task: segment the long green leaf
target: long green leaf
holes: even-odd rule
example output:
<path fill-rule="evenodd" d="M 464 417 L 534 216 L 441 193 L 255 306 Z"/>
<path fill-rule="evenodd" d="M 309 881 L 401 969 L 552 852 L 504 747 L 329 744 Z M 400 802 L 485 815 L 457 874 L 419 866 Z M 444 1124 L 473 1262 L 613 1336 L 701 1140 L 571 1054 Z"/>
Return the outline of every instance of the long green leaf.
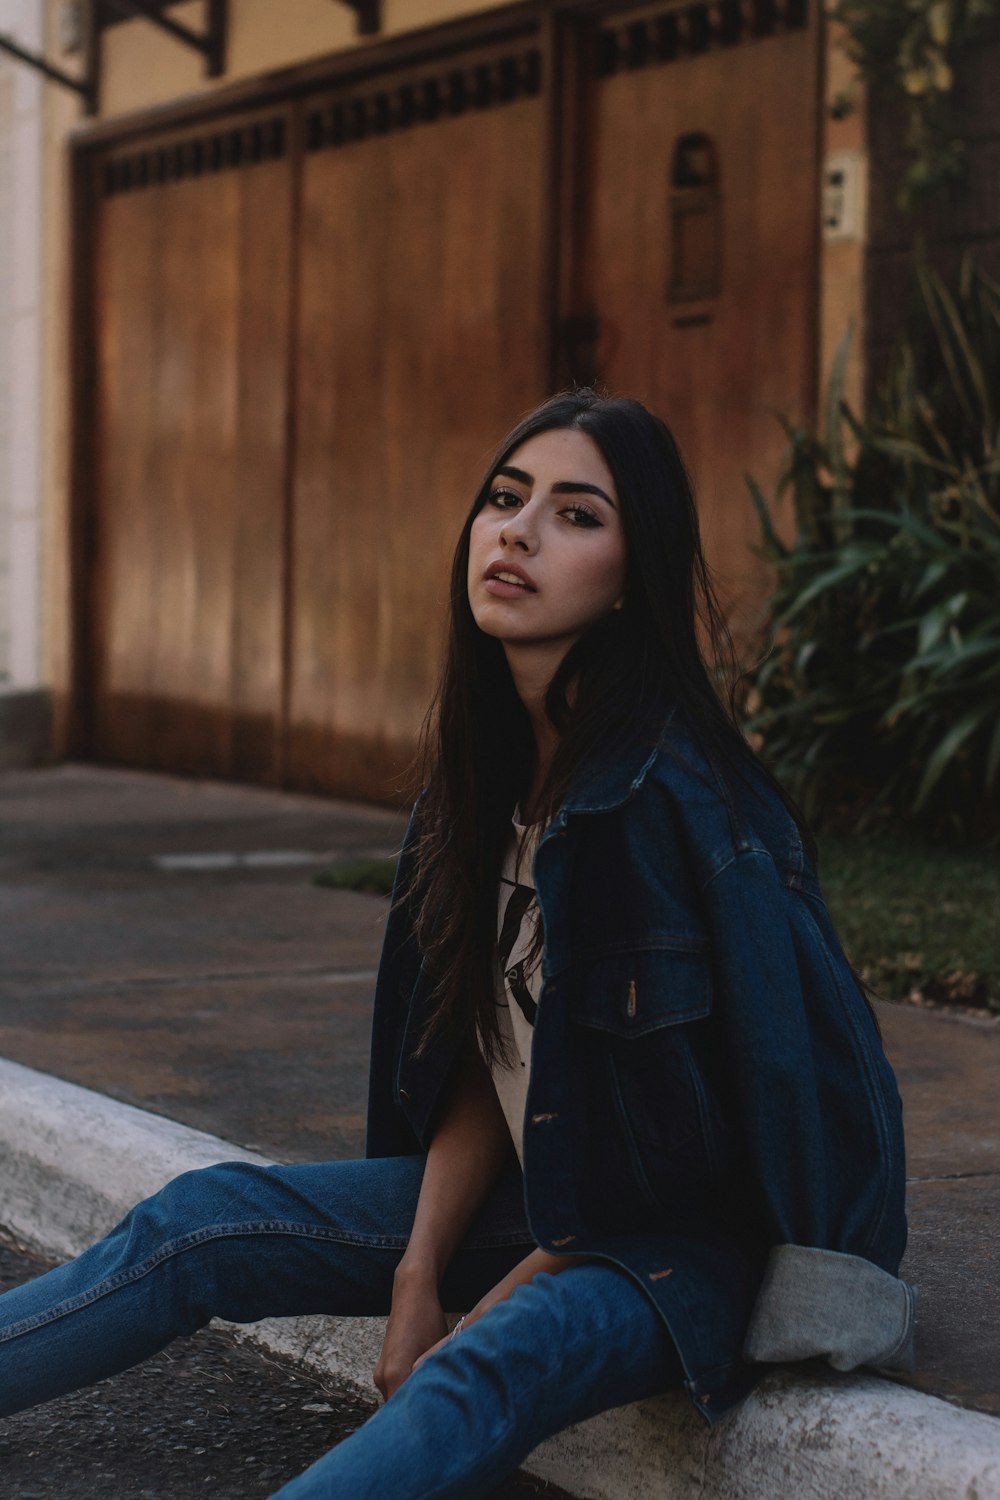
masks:
<path fill-rule="evenodd" d="M 963 592 L 954 595 L 938 604 L 924 615 L 919 628 L 917 646 L 918 658 L 928 652 L 941 638 L 951 624 L 959 618 L 967 602 L 968 594 Z"/>
<path fill-rule="evenodd" d="M 871 445 L 875 450 L 890 456 L 910 460 L 927 468 L 958 479 L 960 472 L 954 464 L 935 459 L 923 448 L 912 440 L 880 435 L 876 435 L 871 438 Z"/>
<path fill-rule="evenodd" d="M 824 572 L 807 586 L 788 609 L 782 615 L 778 623 L 787 624 L 799 614 L 804 608 L 820 595 L 833 589 L 866 570 L 875 557 L 881 554 L 881 549 L 875 549 L 872 553 L 852 559 Z"/>
<path fill-rule="evenodd" d="M 915 810 L 920 810 L 955 755 L 980 726 L 985 716 L 984 710 L 980 708 L 966 715 L 946 733 L 935 749 L 928 762 L 918 790 L 914 806 Z"/>
<path fill-rule="evenodd" d="M 981 368 L 969 344 L 957 310 L 941 278 L 927 266 L 918 268 L 918 275 L 928 314 L 937 334 L 940 351 L 951 378 L 952 388 L 973 427 L 979 430 L 984 421 L 992 420 L 992 407 Z M 978 412 L 969 398 L 969 384 L 981 402 Z M 956 352 L 956 346 L 965 363 L 964 371 Z"/>
<path fill-rule="evenodd" d="M 763 535 L 765 554 L 783 558 L 788 556 L 790 550 L 778 535 L 773 525 L 769 508 L 759 485 L 751 474 L 745 473 L 744 478 L 757 513 Z"/>
<path fill-rule="evenodd" d="M 988 791 L 992 789 L 1000 770 L 1000 714 L 998 714 L 996 721 L 987 756 L 985 771 L 985 784 Z"/>
<path fill-rule="evenodd" d="M 835 511 L 843 510 L 850 491 L 850 474 L 843 443 L 841 411 L 847 361 L 854 330 L 851 322 L 837 347 L 828 383 L 826 402 L 824 439 L 833 478 L 832 502 Z"/>
<path fill-rule="evenodd" d="M 933 548 L 945 550 L 946 544 L 940 532 L 930 524 L 917 520 L 914 516 L 865 507 L 858 507 L 844 513 L 852 518 L 863 518 L 878 521 L 893 529 L 908 532 L 924 541 Z"/>

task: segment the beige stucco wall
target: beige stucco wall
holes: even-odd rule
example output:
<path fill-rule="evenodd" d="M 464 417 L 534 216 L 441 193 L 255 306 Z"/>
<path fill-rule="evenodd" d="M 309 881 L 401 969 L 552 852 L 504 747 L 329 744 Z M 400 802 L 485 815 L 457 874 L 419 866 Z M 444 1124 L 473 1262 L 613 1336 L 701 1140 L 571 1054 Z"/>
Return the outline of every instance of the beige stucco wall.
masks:
<path fill-rule="evenodd" d="M 39 685 L 41 667 L 39 638 L 41 588 L 39 568 L 41 545 L 41 332 L 42 304 L 39 262 L 42 227 L 41 194 L 43 85 L 36 75 L 6 55 L 0 55 L 0 693 L 32 691 Z M 41 19 L 32 0 L 0 0 L 0 29 L 28 48 L 41 46 Z"/>
<path fill-rule="evenodd" d="M 42 324 L 42 543 L 41 682 L 52 686 L 58 749 L 66 742 L 68 692 L 71 674 L 69 488 L 69 336 L 70 225 L 66 139 L 72 128 L 87 124 L 78 97 L 50 83 L 44 89 Z M 124 22 L 105 35 L 101 117 L 108 118 L 185 95 L 276 70 L 360 44 L 353 11 L 333 0 L 231 0 L 227 74 L 219 81 L 203 78 L 200 58 L 143 20 Z M 855 333 L 848 376 L 848 398 L 858 407 L 862 390 L 864 225 L 858 238 L 822 243 L 820 254 L 819 380 L 822 388 L 844 329 L 853 321 Z M 383 0 L 383 37 L 496 7 L 494 0 Z M 823 118 L 821 151 L 864 149 L 864 108 L 842 121 Z M 79 68 L 80 59 L 61 52 L 59 20 L 64 0 L 44 0 L 47 55 L 69 72 Z M 849 63 L 827 36 L 824 94 L 830 101 L 850 76 Z M 202 0 L 183 0 L 171 13 L 196 29 L 202 24 Z"/>

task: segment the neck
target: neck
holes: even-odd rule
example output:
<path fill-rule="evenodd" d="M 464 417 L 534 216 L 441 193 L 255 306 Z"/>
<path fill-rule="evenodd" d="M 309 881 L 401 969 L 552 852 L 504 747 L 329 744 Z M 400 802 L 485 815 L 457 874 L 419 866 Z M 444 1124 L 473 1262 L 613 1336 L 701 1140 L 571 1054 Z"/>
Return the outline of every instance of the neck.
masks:
<path fill-rule="evenodd" d="M 535 757 L 529 792 L 522 802 L 522 815 L 526 822 L 532 821 L 536 802 L 548 773 L 560 741 L 560 735 L 546 713 L 545 699 L 548 688 L 561 661 L 563 652 L 554 657 L 551 653 L 524 652 L 508 649 L 507 658 L 515 688 L 528 715 L 535 743 Z"/>

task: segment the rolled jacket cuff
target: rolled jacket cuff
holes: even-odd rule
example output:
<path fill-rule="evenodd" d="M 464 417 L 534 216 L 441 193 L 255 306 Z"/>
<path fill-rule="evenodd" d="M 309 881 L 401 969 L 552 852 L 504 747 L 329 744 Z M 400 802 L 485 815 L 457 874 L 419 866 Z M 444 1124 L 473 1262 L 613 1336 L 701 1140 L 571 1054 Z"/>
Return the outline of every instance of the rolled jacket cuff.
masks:
<path fill-rule="evenodd" d="M 824 1356 L 834 1369 L 845 1371 L 864 1365 L 889 1372 L 912 1372 L 914 1365 L 913 1335 L 919 1289 L 859 1256 L 808 1246 L 785 1244 L 771 1249 L 761 1288 L 754 1306 L 743 1348 L 745 1358 L 760 1362 L 788 1362 Z"/>

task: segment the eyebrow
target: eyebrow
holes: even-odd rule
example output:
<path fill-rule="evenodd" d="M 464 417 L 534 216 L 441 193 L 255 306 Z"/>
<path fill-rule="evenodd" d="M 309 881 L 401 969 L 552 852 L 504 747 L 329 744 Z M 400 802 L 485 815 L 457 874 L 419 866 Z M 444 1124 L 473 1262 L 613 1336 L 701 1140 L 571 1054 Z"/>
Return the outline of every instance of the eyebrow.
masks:
<path fill-rule="evenodd" d="M 602 498 L 612 509 L 617 510 L 615 503 L 607 493 L 596 485 L 581 481 L 559 481 L 552 485 L 552 493 L 561 494 L 587 493 Z M 494 477 L 509 477 L 530 487 L 534 484 L 534 478 L 527 472 L 514 466 L 508 465 L 499 467 Z"/>

